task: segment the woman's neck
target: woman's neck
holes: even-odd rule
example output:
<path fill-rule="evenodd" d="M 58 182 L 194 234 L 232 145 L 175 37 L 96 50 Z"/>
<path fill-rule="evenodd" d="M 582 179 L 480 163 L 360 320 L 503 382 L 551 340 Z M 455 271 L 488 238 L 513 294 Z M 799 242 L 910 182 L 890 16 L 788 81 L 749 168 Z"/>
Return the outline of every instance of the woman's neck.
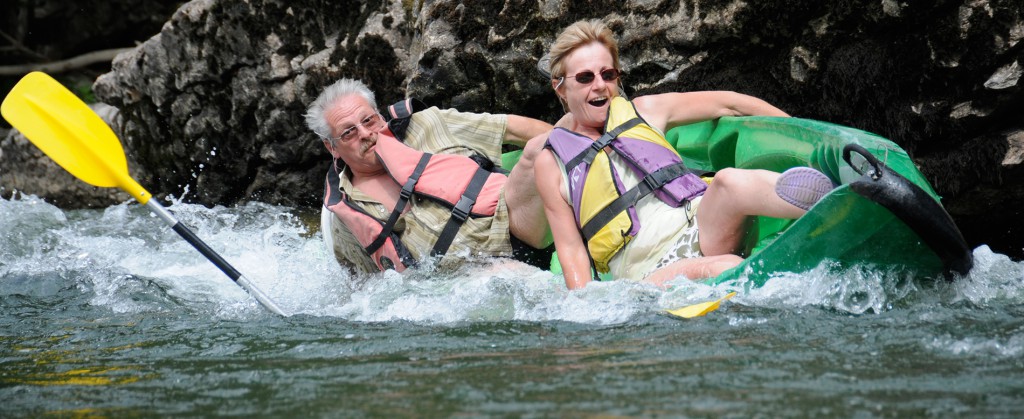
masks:
<path fill-rule="evenodd" d="M 596 127 L 588 126 L 577 123 L 574 127 L 573 131 L 577 133 L 591 138 L 596 140 L 598 138 L 604 133 L 604 126 Z"/>

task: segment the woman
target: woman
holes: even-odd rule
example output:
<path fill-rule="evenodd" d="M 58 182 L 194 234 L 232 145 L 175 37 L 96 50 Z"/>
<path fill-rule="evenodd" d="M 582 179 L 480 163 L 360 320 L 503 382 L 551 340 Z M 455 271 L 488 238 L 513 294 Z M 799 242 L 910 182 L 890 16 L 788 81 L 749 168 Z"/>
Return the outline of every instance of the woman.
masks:
<path fill-rule="evenodd" d="M 752 115 L 789 116 L 761 99 L 726 91 L 657 94 L 639 97 L 630 102 L 621 97 L 618 85 L 620 70 L 617 45 L 610 30 L 598 20 L 577 22 L 564 30 L 552 46 L 549 54 L 553 88 L 572 118 L 566 118 L 549 134 L 548 148 L 536 161 L 535 173 L 567 286 L 571 289 L 583 287 L 594 278 L 594 271 L 611 272 L 614 278 L 641 279 L 659 284 L 681 274 L 689 278 L 712 277 L 737 264 L 750 217 L 756 215 L 796 219 L 833 187 L 826 175 L 809 168 L 795 168 L 781 175 L 772 171 L 731 169 L 719 171 L 710 186 L 682 168 L 681 160 L 664 139 L 664 132 L 679 125 L 726 116 Z"/>

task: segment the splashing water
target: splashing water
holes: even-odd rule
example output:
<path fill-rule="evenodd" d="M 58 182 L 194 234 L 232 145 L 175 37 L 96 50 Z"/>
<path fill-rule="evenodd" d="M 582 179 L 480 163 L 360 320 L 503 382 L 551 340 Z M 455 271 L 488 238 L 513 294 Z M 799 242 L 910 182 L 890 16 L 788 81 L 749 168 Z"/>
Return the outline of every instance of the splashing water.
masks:
<path fill-rule="evenodd" d="M 828 263 L 801 274 L 781 273 L 760 288 L 745 290 L 707 317 L 682 321 L 663 314 L 663 310 L 715 299 L 745 284 L 704 285 L 677 278 L 667 290 L 625 280 L 592 284 L 580 291 L 567 291 L 559 275 L 511 260 L 480 260 L 443 276 L 420 272 L 356 276 L 339 266 L 324 246 L 315 216 L 301 210 L 258 203 L 212 208 L 175 202 L 167 208 L 293 317 L 275 317 L 143 207 L 126 203 L 99 210 L 63 211 L 32 196 L 0 201 L 0 337 L 4 342 L 0 397 L 14 414 L 82 414 L 83 404 L 94 414 L 279 415 L 298 411 L 330 416 L 495 415 L 755 416 L 769 412 L 790 416 L 982 415 L 1017 416 L 1024 413 L 1024 395 L 1018 380 L 1024 369 L 1024 265 L 982 246 L 974 251 L 975 270 L 951 282 L 935 282 L 867 266 L 841 268 Z"/>
<path fill-rule="evenodd" d="M 537 321 L 551 320 L 616 325 L 640 314 L 715 299 L 735 284 L 708 286 L 678 279 L 666 290 L 627 281 L 595 283 L 581 291 L 567 292 L 560 277 L 526 264 L 509 260 L 480 261 L 441 278 L 422 272 L 400 275 L 392 271 L 357 278 L 336 263 L 323 245 L 318 226 L 301 218 L 293 209 L 254 202 L 234 208 L 209 208 L 174 201 L 169 209 L 288 312 L 363 321 L 404 320 L 431 323 L 514 320 Z M 3 277 L 51 273 L 76 277 L 76 285 L 94 294 L 91 303 L 120 312 L 153 309 L 153 302 L 139 302 L 139 293 L 151 292 L 154 299 L 195 309 L 212 309 L 216 311 L 260 311 L 256 302 L 140 205 L 120 204 L 101 210 L 63 211 L 32 196 L 0 202 L 4 243 L 0 248 L 6 262 L 0 267 Z M 839 270 L 834 264 L 825 264 L 803 274 L 781 273 L 760 288 L 751 289 L 733 300 L 738 304 L 766 307 L 816 306 L 853 314 L 882 313 L 920 290 L 921 284 L 908 275 L 866 267 Z M 983 246 L 975 251 L 977 269 L 951 284 L 947 291 L 950 304 L 964 300 L 979 306 L 994 299 L 1021 300 L 1024 266 Z"/>

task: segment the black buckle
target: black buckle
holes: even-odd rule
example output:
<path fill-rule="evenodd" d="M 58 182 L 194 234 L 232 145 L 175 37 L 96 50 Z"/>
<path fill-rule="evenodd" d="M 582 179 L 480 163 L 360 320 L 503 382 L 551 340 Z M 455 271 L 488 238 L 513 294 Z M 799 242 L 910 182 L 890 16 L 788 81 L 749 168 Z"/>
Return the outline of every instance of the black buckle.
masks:
<path fill-rule="evenodd" d="M 461 222 L 467 219 L 470 211 L 475 203 L 475 199 L 462 195 L 460 199 L 452 209 L 452 217 L 457 219 Z"/>
<path fill-rule="evenodd" d="M 616 137 L 608 134 L 610 133 L 606 133 L 600 137 L 589 146 L 595 150 L 595 151 L 599 151 L 603 149 L 609 145 Z"/>
<path fill-rule="evenodd" d="M 660 183 L 656 178 L 655 173 L 647 174 L 642 180 L 642 183 L 646 186 L 649 191 L 652 191 L 661 186 L 657 184 Z"/>
<path fill-rule="evenodd" d="M 400 192 L 400 198 L 404 200 L 408 200 L 412 196 L 414 192 L 414 187 L 417 180 L 410 179 L 410 181 L 405 184 L 402 188 Z"/>

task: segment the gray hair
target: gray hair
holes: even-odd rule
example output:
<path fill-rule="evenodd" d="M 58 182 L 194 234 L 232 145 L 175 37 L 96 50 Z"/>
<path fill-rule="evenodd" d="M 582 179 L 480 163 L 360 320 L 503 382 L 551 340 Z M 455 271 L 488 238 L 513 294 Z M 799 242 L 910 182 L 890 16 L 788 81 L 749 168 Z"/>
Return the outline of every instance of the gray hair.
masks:
<path fill-rule="evenodd" d="M 308 108 L 305 117 L 306 124 L 311 131 L 325 140 L 331 139 L 331 127 L 326 118 L 325 113 L 327 109 L 338 101 L 345 97 L 356 93 L 366 99 L 369 104 L 375 112 L 377 108 L 374 94 L 362 81 L 347 78 L 336 81 L 326 88 Z"/>

